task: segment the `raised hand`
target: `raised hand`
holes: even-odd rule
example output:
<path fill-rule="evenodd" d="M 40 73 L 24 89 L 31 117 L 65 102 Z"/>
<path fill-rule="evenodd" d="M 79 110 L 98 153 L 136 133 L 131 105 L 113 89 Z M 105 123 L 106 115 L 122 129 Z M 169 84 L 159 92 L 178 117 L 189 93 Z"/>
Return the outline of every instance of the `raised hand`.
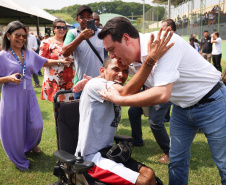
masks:
<path fill-rule="evenodd" d="M 89 80 L 93 78 L 90 76 L 86 76 L 88 75 L 84 74 L 84 79 L 81 80 L 75 84 L 73 88 L 73 92 L 77 92 L 76 93 L 81 91 L 85 88 L 84 87 Z"/>
<path fill-rule="evenodd" d="M 94 33 L 93 30 L 90 29 L 86 29 L 82 31 L 79 36 L 82 40 L 85 40 L 91 38 L 93 33 Z"/>
<path fill-rule="evenodd" d="M 157 36 L 156 40 L 154 42 L 155 37 L 154 34 L 151 34 L 150 41 L 149 39 L 148 46 L 148 56 L 154 60 L 154 62 L 156 62 L 175 44 L 173 43 L 172 43 L 167 46 L 170 40 L 173 35 L 173 31 L 170 31 L 170 27 L 168 27 L 163 35 L 162 39 L 161 37 L 160 39 L 163 29 L 164 28 L 160 28 L 160 29 Z M 148 60 L 148 57 L 147 58 Z M 152 63 L 153 65 L 153 62 Z"/>

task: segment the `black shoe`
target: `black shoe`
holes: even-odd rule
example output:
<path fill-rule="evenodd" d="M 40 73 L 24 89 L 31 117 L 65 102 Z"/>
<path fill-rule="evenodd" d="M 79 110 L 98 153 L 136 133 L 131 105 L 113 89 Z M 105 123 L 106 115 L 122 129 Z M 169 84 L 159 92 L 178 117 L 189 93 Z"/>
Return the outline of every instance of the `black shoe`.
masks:
<path fill-rule="evenodd" d="M 156 176 L 156 185 L 163 185 L 162 181 Z"/>
<path fill-rule="evenodd" d="M 131 142 L 129 142 L 129 146 L 132 147 L 141 147 L 145 145 L 143 144 L 138 144 L 140 145 L 134 144 Z"/>
<path fill-rule="evenodd" d="M 169 122 L 170 122 L 170 119 L 164 119 L 164 123 Z"/>

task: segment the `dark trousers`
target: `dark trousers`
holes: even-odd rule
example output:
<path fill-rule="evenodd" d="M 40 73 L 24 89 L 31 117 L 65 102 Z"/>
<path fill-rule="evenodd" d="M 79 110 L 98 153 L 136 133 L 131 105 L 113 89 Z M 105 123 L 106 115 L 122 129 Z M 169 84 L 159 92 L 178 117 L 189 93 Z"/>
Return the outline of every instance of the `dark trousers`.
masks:
<path fill-rule="evenodd" d="M 37 74 L 33 73 L 33 80 L 34 78 L 35 85 L 39 85 L 39 80 Z"/>
<path fill-rule="evenodd" d="M 222 72 L 221 63 L 222 54 L 218 54 L 220 55 L 212 55 L 213 64 L 216 69 L 221 72 Z"/>
<path fill-rule="evenodd" d="M 168 102 L 150 107 L 149 122 L 150 127 L 156 140 L 156 141 L 164 153 L 168 154 L 169 153 L 170 145 L 170 140 L 167 132 L 163 123 L 164 121 L 165 116 L 167 113 L 172 103 Z M 132 136 L 134 140 L 133 143 L 134 146 L 138 146 L 143 144 L 142 133 L 141 118 L 142 112 L 143 114 L 142 108 L 138 107 L 130 107 L 129 111 L 128 111 L 130 123 L 131 124 Z"/>
<path fill-rule="evenodd" d="M 82 93 L 82 91 L 76 93 L 75 91 L 74 95 L 74 99 L 80 99 L 80 97 Z"/>
<path fill-rule="evenodd" d="M 170 113 L 171 107 L 170 105 L 164 119 L 164 122 L 169 122 L 170 120 Z"/>

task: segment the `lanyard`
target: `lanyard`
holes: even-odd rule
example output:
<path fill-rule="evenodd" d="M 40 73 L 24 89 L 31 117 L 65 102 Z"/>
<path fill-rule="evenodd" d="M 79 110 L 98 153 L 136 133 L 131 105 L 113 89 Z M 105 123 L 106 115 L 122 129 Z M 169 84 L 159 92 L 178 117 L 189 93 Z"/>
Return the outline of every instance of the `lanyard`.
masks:
<path fill-rule="evenodd" d="M 20 65 L 21 65 L 23 73 L 22 76 L 23 80 L 24 78 L 23 83 L 23 88 L 26 89 L 26 81 L 25 77 L 26 71 L 26 65 L 23 52 L 21 47 L 21 50 L 23 62 L 24 65 L 22 65 L 22 64 L 15 53 L 11 47 L 9 47 L 10 50 L 14 56 L 17 60 Z"/>

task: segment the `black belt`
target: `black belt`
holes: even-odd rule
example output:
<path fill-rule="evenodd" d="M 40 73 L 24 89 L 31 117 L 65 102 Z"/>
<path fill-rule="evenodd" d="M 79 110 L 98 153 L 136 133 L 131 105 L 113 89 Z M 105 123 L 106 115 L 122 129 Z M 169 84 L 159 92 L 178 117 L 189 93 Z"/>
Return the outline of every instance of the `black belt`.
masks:
<path fill-rule="evenodd" d="M 211 102 L 215 100 L 214 98 L 208 98 L 221 88 L 223 84 L 220 82 L 218 82 L 204 97 L 197 103 L 194 105 L 192 106 L 197 106 L 201 104 L 208 103 L 206 102 Z"/>

